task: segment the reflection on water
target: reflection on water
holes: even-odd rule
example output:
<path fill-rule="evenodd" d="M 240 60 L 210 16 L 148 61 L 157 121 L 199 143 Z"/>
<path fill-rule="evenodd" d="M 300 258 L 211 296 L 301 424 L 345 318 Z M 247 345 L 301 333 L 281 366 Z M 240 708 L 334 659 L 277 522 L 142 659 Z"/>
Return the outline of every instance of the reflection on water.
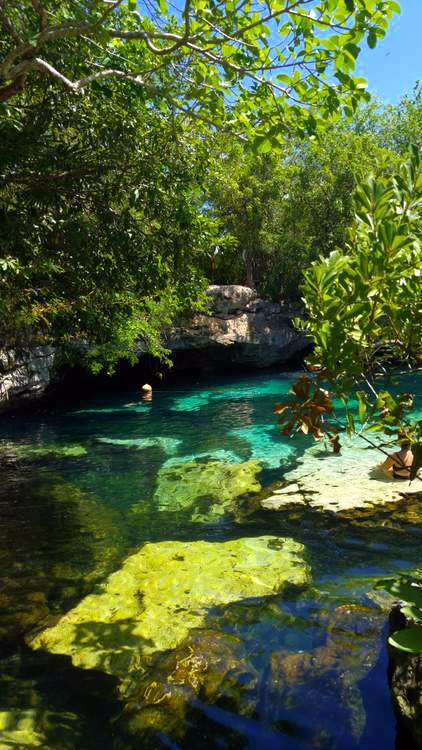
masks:
<path fill-rule="evenodd" d="M 293 503 L 280 513 L 256 510 L 259 493 L 290 470 L 309 442 L 282 438 L 276 429 L 272 406 L 289 390 L 290 378 L 261 376 L 239 381 L 225 379 L 211 385 L 155 391 L 152 402 L 143 403 L 138 394 L 128 393 L 46 417 L 3 418 L 0 448 L 0 748 L 47 747 L 51 750 L 123 750 L 166 747 L 366 750 L 394 748 L 395 727 L 388 693 L 383 631 L 388 603 L 372 588 L 380 575 L 418 568 L 422 517 L 419 498 L 408 497 L 395 504 L 334 513 Z M 286 538 L 300 553 L 290 587 L 277 582 L 274 561 L 260 571 L 268 536 Z M 106 606 L 111 614 L 100 638 L 107 636 L 107 659 L 130 658 L 130 679 L 125 686 L 103 670 L 83 669 L 82 653 L 94 653 L 92 667 L 100 665 L 97 621 Z M 106 591 L 117 597 L 127 583 L 126 572 L 134 560 L 143 561 L 143 579 L 136 568 L 130 583 L 134 606 L 119 622 L 122 604 L 111 605 Z M 79 661 L 60 644 L 68 617 L 78 624 L 81 643 Z M 91 619 L 77 621 L 78 607 L 87 608 L 94 594 L 105 607 L 92 608 Z M 136 625 L 148 632 L 148 643 L 165 644 L 143 654 Z M 272 558 L 283 571 L 287 560 L 275 550 Z M 113 570 L 125 580 L 113 592 Z M 43 641 L 50 653 L 26 646 Z M 169 636 L 183 622 L 178 639 Z"/>

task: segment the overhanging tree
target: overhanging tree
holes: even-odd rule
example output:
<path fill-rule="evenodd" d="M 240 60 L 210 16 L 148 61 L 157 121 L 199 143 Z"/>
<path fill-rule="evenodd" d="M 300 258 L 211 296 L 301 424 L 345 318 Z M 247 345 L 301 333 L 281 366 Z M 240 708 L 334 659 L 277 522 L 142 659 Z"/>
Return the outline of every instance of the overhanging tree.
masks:
<path fill-rule="evenodd" d="M 268 0 L 185 0 L 184 5 L 168 7 L 166 0 L 90 0 L 84 2 L 66 2 L 55 0 L 0 0 L 0 101 L 13 100 L 19 92 L 40 77 L 74 92 L 83 92 L 92 84 L 103 84 L 108 79 L 131 80 L 153 104 L 170 114 L 181 113 L 218 126 L 234 126 L 244 135 L 255 138 L 257 145 L 266 150 L 278 144 L 286 132 L 310 133 L 333 117 L 351 113 L 366 94 L 364 80 L 352 75 L 363 40 L 372 48 L 385 34 L 389 20 L 400 9 L 396 0 Z"/>

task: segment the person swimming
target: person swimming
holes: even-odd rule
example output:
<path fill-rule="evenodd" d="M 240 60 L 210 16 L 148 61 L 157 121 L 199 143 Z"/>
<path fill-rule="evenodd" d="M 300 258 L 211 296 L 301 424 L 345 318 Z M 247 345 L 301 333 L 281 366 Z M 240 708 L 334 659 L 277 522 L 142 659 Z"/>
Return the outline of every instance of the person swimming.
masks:
<path fill-rule="evenodd" d="M 388 456 L 383 463 L 379 465 L 379 467 L 385 475 L 392 479 L 405 480 L 410 481 L 410 472 L 414 457 L 414 455 L 411 449 L 411 441 L 404 439 L 399 442 L 401 446 L 400 450 Z"/>

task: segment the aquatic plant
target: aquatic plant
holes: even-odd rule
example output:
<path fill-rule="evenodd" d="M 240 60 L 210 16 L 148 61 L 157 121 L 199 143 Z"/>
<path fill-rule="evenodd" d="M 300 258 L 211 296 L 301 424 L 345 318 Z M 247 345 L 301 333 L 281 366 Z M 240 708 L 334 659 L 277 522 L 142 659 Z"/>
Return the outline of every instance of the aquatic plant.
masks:
<path fill-rule="evenodd" d="M 399 650 L 415 654 L 422 653 L 422 580 L 417 578 L 406 576 L 401 576 L 383 579 L 378 582 L 377 587 L 387 591 L 402 602 L 401 611 L 407 620 L 411 622 L 412 624 L 391 634 L 388 640 L 391 645 Z"/>

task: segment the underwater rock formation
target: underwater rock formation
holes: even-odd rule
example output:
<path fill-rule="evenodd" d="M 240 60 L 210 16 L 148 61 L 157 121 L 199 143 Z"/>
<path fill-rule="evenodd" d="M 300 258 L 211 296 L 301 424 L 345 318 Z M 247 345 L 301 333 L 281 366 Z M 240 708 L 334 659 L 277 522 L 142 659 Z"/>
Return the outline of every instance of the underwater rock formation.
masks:
<path fill-rule="evenodd" d="M 154 498 L 159 510 L 179 511 L 192 508 L 192 520 L 199 521 L 206 521 L 224 514 L 232 505 L 233 500 L 249 493 L 256 493 L 261 490 L 261 486 L 255 477 L 262 469 L 257 461 L 249 461 L 242 463 L 231 463 L 213 460 L 185 462 L 162 466 L 158 473 L 157 486 Z"/>
<path fill-rule="evenodd" d="M 212 630 L 196 629 L 174 650 L 157 656 L 143 679 L 139 682 L 125 707 L 119 723 L 124 733 L 136 736 L 140 740 L 156 737 L 157 733 L 169 736 L 174 740 L 181 740 L 186 730 L 186 713 L 196 697 L 210 704 L 220 701 L 237 713 L 244 713 L 255 707 L 256 699 L 252 700 L 258 681 L 258 675 L 248 658 L 242 641 L 236 636 Z"/>
<path fill-rule="evenodd" d="M 68 457 L 72 458 L 86 455 L 88 452 L 86 447 L 78 443 L 68 443 L 62 445 L 58 443 L 45 443 L 40 445 L 29 443 L 15 443 L 8 441 L 0 441 L 0 458 L 36 461 L 45 458 L 51 457 L 64 458 Z"/>
<path fill-rule="evenodd" d="M 207 291 L 210 301 L 211 315 L 197 314 L 187 321 L 178 325 L 167 333 L 165 344 L 175 354 L 180 352 L 196 354 L 196 362 L 200 364 L 201 354 L 205 355 L 204 366 L 209 367 L 211 362 L 231 364 L 241 364 L 257 368 L 262 368 L 284 362 L 307 351 L 310 345 L 309 340 L 294 328 L 291 321 L 291 313 L 280 304 L 259 299 L 255 290 L 239 285 L 209 286 Z"/>
<path fill-rule="evenodd" d="M 277 425 L 258 424 L 256 425 L 250 425 L 232 430 L 228 434 L 242 439 L 248 444 L 250 452 L 250 458 L 259 462 L 264 466 L 273 469 L 278 468 L 294 454 L 295 450 L 294 446 L 287 444 L 280 439 L 280 432 Z"/>
<path fill-rule="evenodd" d="M 265 597 L 281 591 L 287 585 L 305 585 L 309 580 L 309 569 L 303 557 L 304 547 L 291 539 L 265 536 L 254 538 L 243 538 L 222 543 L 169 541 L 147 544 L 138 552 L 128 558 L 120 569 L 50 628 L 27 639 L 30 647 L 70 656 L 75 666 L 98 669 L 127 681 L 132 673 L 143 667 L 151 654 L 176 647 L 187 637 L 190 631 L 203 625 L 208 608 L 241 600 L 247 597 Z"/>
<path fill-rule="evenodd" d="M 324 730 L 319 724 L 318 713 L 330 712 L 330 705 L 338 705 L 344 713 L 344 723 L 345 741 L 351 734 L 358 743 L 365 729 L 366 713 L 359 687 L 359 683 L 369 672 L 377 661 L 382 644 L 380 634 L 385 620 L 383 612 L 378 609 L 361 605 L 339 605 L 329 616 L 326 626 L 327 636 L 325 643 L 314 649 L 297 653 L 284 651 L 272 653 L 269 683 L 267 689 L 267 713 L 273 714 L 273 721 L 276 716 L 278 706 L 284 707 L 295 704 L 295 691 L 297 690 L 302 702 L 306 702 L 309 713 L 308 721 L 313 733 L 312 741 L 309 746 L 320 747 L 319 732 Z M 320 692 L 322 678 L 324 682 L 324 692 Z M 322 708 L 327 703 L 327 709 Z"/>
<path fill-rule="evenodd" d="M 96 439 L 100 442 L 106 444 L 114 445 L 129 448 L 135 448 L 138 450 L 142 450 L 153 447 L 158 447 L 164 452 L 169 455 L 174 455 L 183 441 L 179 439 L 161 436 L 157 436 L 155 437 L 150 437 L 126 439 L 100 437 Z"/>
<path fill-rule="evenodd" d="M 284 475 L 284 486 L 262 501 L 262 507 L 268 510 L 279 510 L 290 504 L 305 504 L 315 508 L 336 513 L 357 508 L 370 508 L 377 504 L 400 501 L 404 494 L 417 493 L 420 488 L 420 482 L 394 481 L 390 480 L 374 467 L 382 461 L 382 454 L 373 448 L 369 448 L 357 438 L 352 440 L 343 437 L 341 455 L 325 451 L 319 444 L 311 446 L 298 461 L 298 466 Z"/>

